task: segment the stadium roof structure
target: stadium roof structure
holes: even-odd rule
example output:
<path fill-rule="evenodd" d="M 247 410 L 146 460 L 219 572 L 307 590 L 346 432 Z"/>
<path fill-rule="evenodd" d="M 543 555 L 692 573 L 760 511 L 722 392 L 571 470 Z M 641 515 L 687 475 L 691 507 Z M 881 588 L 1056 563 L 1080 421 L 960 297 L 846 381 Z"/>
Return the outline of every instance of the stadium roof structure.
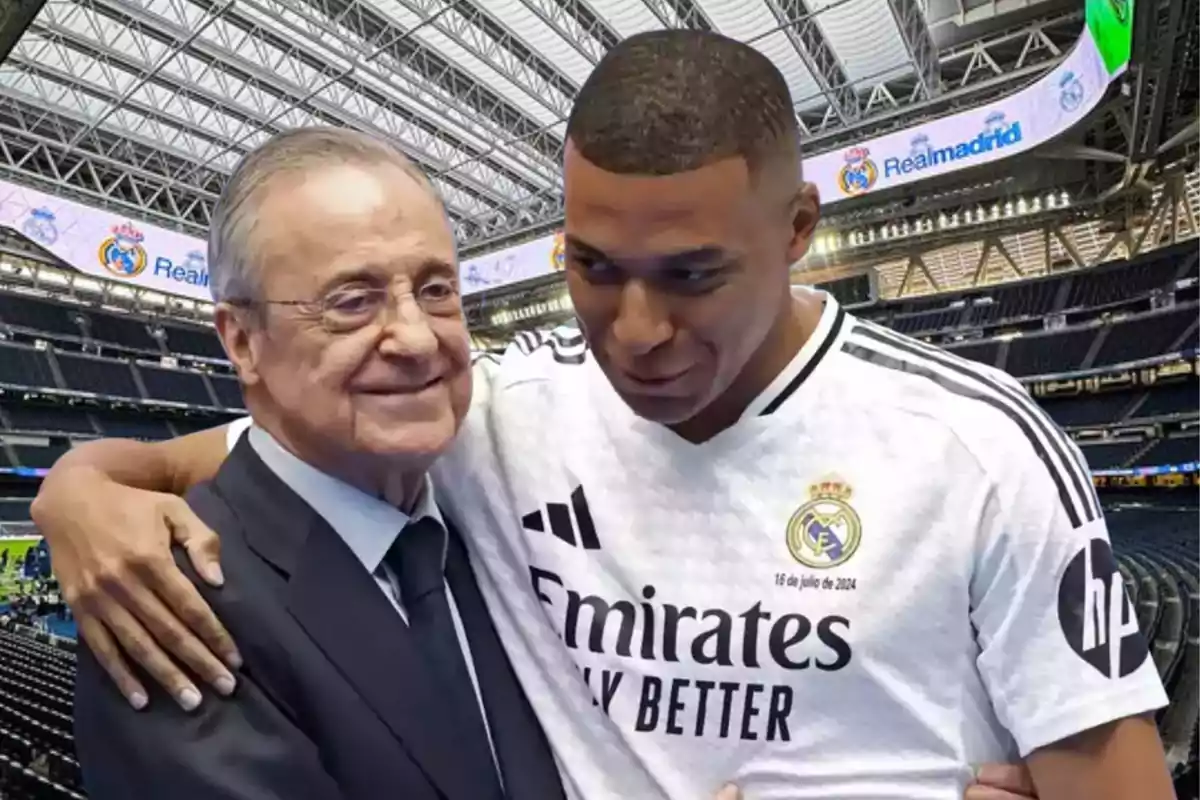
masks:
<path fill-rule="evenodd" d="M 465 254 L 546 232 L 561 215 L 560 157 L 566 116 L 578 87 L 607 48 L 635 32 L 667 26 L 716 30 L 754 44 L 774 59 L 790 83 L 808 150 L 815 153 L 1003 95 L 1041 75 L 1064 56 L 1083 29 L 1083 0 L 48 0 L 17 0 L 27 12 L 0 21 L 0 57 L 18 27 L 23 29 L 0 66 L 0 175 L 192 234 L 203 234 L 224 179 L 242 154 L 277 131 L 317 123 L 351 126 L 391 136 L 437 180 L 451 212 Z"/>

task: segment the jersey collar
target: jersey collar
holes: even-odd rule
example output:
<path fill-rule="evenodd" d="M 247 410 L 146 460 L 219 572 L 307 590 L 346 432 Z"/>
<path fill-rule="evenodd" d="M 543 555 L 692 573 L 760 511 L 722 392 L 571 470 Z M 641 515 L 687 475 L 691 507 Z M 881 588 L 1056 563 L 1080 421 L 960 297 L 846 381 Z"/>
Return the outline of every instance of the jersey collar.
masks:
<path fill-rule="evenodd" d="M 768 416 L 776 411 L 805 381 L 823 360 L 838 338 L 844 326 L 845 312 L 831 294 L 807 288 L 795 291 L 820 295 L 823 300 L 823 311 L 815 330 L 791 361 L 754 401 L 750 403 L 740 419 L 744 420 L 751 417 Z"/>

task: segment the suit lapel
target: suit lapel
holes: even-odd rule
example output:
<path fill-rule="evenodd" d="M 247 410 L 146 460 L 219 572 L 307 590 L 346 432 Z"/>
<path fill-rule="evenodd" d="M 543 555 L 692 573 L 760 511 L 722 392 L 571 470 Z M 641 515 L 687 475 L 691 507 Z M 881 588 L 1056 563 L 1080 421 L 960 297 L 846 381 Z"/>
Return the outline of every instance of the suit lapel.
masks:
<path fill-rule="evenodd" d="M 465 548 L 456 530 L 448 524 L 450 535 L 447 563 L 447 578 L 468 637 L 495 750 L 505 784 L 506 795 L 513 800 L 558 800 L 565 797 L 557 767 L 550 746 L 504 651 L 471 569 Z"/>
<path fill-rule="evenodd" d="M 291 612 L 318 645 L 400 741 L 447 798 L 454 800 L 482 800 L 493 795 L 495 783 L 493 764 L 465 765 L 456 741 L 454 717 L 448 717 L 435 676 L 430 674 L 408 629 L 375 582 L 333 530 L 311 533 L 289 586 Z"/>
<path fill-rule="evenodd" d="M 447 800 L 484 800 L 496 795 L 493 764 L 463 764 L 455 733 L 455 720 L 446 714 L 438 684 L 416 649 L 419 645 L 375 581 L 334 530 L 262 463 L 243 437 L 215 480 L 215 486 L 241 518 L 251 548 L 289 577 L 288 602 L 291 614 L 400 742 Z"/>

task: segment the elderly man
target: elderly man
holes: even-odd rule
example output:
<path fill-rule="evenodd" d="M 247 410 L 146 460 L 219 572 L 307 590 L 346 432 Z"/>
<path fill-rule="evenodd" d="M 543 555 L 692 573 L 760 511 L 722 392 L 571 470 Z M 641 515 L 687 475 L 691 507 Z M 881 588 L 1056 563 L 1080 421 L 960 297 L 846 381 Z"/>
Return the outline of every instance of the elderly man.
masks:
<path fill-rule="evenodd" d="M 78 747 L 89 795 L 98 800 L 416 799 L 555 798 L 563 794 L 551 752 L 504 654 L 455 530 L 442 519 L 425 470 L 454 439 L 471 400 L 470 356 L 457 283 L 454 242 L 447 219 L 427 180 L 393 147 L 360 133 L 314 129 L 281 135 L 246 157 L 225 188 L 211 229 L 209 251 L 217 329 L 240 379 L 254 424 L 211 482 L 187 496 L 198 518 L 223 537 L 225 588 L 206 594 L 242 647 L 245 663 L 237 693 L 188 714 L 172 702 L 156 702 L 142 715 L 130 708 L 86 648 L 81 654 L 75 715 Z"/>

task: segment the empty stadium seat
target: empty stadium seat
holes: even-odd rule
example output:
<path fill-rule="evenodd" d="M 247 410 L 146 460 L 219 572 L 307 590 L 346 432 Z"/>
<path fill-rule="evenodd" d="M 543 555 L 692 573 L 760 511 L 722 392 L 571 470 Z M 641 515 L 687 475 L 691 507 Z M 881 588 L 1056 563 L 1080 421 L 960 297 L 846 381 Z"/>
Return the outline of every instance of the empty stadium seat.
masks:
<path fill-rule="evenodd" d="M 1068 309 L 1104 306 L 1124 301 L 1170 284 L 1179 270 L 1179 263 L 1168 253 L 1153 253 L 1132 262 L 1075 273 L 1071 277 L 1071 289 L 1066 305 Z"/>
<path fill-rule="evenodd" d="M 151 336 L 146 322 L 140 320 L 112 315 L 106 313 L 90 312 L 86 315 L 88 328 L 94 339 L 130 348 L 153 351 L 159 351 L 158 340 Z"/>
<path fill-rule="evenodd" d="M 1144 442 L 1139 441 L 1135 442 L 1125 442 L 1094 444 L 1083 444 L 1082 451 L 1088 464 L 1093 469 L 1108 469 L 1124 467 L 1127 461 L 1133 457 L 1138 450 L 1144 446 Z"/>
<path fill-rule="evenodd" d="M 982 326 L 1005 320 L 1042 317 L 1051 311 L 1058 291 L 1059 284 L 1058 280 L 1040 280 L 1011 286 L 1003 286 L 987 291 L 986 296 L 991 302 L 980 302 L 979 298 L 975 299 L 971 306 L 968 317 L 969 324 Z"/>
<path fill-rule="evenodd" d="M 147 395 L 151 398 L 202 406 L 213 406 L 214 402 L 201 376 L 196 373 L 156 367 L 143 364 L 138 366 Z"/>
<path fill-rule="evenodd" d="M 1182 435 L 1159 439 L 1150 450 L 1138 457 L 1139 465 L 1175 465 L 1200 461 L 1200 438 L 1194 430 L 1190 435 Z"/>
<path fill-rule="evenodd" d="M 164 329 L 167 336 L 166 343 L 171 352 L 196 355 L 216 359 L 225 359 L 226 355 L 223 348 L 214 331 L 197 328 L 193 329 L 174 325 L 165 325 Z"/>
<path fill-rule="evenodd" d="M 1045 409 L 1060 426 L 1067 427 L 1092 426 L 1119 421 L 1132 404 L 1141 400 L 1141 396 L 1127 391 L 1108 394 L 1092 394 L 1061 398 L 1043 398 L 1041 403 Z"/>
<path fill-rule="evenodd" d="M 234 378 L 217 375 L 210 375 L 209 379 L 219 402 L 223 407 L 231 409 L 244 409 L 245 405 L 239 383 Z"/>
<path fill-rule="evenodd" d="M 18 498 L 6 497 L 0 497 L 0 522 L 15 521 L 25 521 L 31 519 L 29 510 L 31 502 L 31 498 L 23 497 Z"/>
<path fill-rule="evenodd" d="M 53 387 L 57 385 L 53 372 L 45 354 L 28 345 L 4 343 L 0 343 L 0 384 L 9 384 L 30 387 Z"/>
<path fill-rule="evenodd" d="M 39 446 L 20 444 L 11 444 L 12 449 L 15 453 L 20 466 L 32 468 L 50 468 L 58 458 L 70 448 L 69 444 L 60 442 L 52 443 L 45 446 Z"/>
<path fill-rule="evenodd" d="M 57 356 L 58 364 L 67 387 L 75 390 L 112 396 L 140 398 L 141 394 L 134 381 L 130 365 L 126 362 L 86 355 L 59 352 Z"/>
<path fill-rule="evenodd" d="M 1125 320 L 1114 323 L 1092 363 L 1096 366 L 1123 363 L 1148 358 L 1170 352 L 1189 327 L 1194 326 L 1198 313 L 1194 306 Z M 1186 346 L 1196 347 L 1195 341 Z"/>
<path fill-rule="evenodd" d="M 947 351 L 964 358 L 991 366 L 995 366 L 999 353 L 999 343 L 993 340 L 987 340 L 965 344 L 958 344 L 947 346 Z"/>
<path fill-rule="evenodd" d="M 1059 333 L 1015 338 L 1009 344 L 1009 352 L 1004 368 L 1015 376 L 1028 376 L 1067 372 L 1079 369 L 1097 334 L 1095 327 L 1080 330 L 1070 330 Z"/>
<path fill-rule="evenodd" d="M 105 436 L 121 438 L 156 440 L 171 438 L 174 434 L 165 419 L 151 416 L 134 411 L 125 412 L 113 411 L 96 411 L 93 415 Z"/>
<path fill-rule="evenodd" d="M 1139 418 L 1188 413 L 1195 414 L 1200 413 L 1200 387 L 1194 379 L 1178 383 L 1152 387 L 1146 394 L 1145 400 L 1134 411 L 1134 416 Z"/>
<path fill-rule="evenodd" d="M 892 321 L 892 327 L 905 334 L 917 334 L 951 329 L 959 325 L 963 316 L 963 310 L 960 308 L 939 310 L 912 315 L 894 317 Z"/>
<path fill-rule="evenodd" d="M 77 339 L 82 337 L 83 331 L 74 319 L 81 313 L 81 309 L 68 307 L 54 302 L 23 295 L 0 293 L 0 322 L 35 331 L 58 334 Z"/>
<path fill-rule="evenodd" d="M 0 404 L 0 413 L 8 419 L 7 429 L 15 431 L 55 433 L 60 432 L 83 434 L 95 434 L 96 430 L 85 412 L 79 409 L 67 406 L 32 405 L 8 402 Z"/>
<path fill-rule="evenodd" d="M 1197 565 L 1195 496 L 1188 507 L 1169 507 L 1143 503 L 1106 508 L 1106 516 L 1114 548 L 1123 574 L 1129 576 L 1130 595 L 1138 611 L 1139 624 L 1151 643 L 1154 661 L 1171 699 L 1171 704 L 1158 715 L 1159 730 L 1173 771 L 1179 775 L 1195 762 L 1195 738 L 1200 711 L 1197 706 L 1200 695 L 1200 572 Z"/>

